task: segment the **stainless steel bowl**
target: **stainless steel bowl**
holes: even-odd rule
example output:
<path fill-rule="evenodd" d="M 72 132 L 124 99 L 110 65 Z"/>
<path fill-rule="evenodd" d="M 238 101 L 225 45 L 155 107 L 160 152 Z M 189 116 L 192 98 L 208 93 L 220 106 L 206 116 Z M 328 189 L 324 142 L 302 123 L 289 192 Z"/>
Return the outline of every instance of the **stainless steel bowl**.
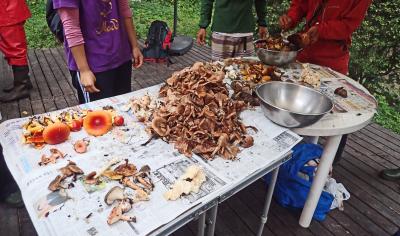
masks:
<path fill-rule="evenodd" d="M 290 63 L 294 61 L 295 61 L 296 57 L 297 57 L 298 51 L 274 51 L 266 49 L 261 48 L 257 48 L 259 49 L 256 49 L 256 54 L 261 61 L 265 64 L 269 65 L 282 66 Z"/>
<path fill-rule="evenodd" d="M 256 88 L 256 93 L 261 102 L 262 109 L 266 117 L 267 117 L 275 123 L 288 128 L 301 127 L 307 126 L 315 123 L 333 109 L 333 103 L 329 98 L 323 94 L 311 88 L 301 85 L 285 82 L 273 81 L 261 85 Z"/>
<path fill-rule="evenodd" d="M 269 65 L 282 66 L 288 64 L 292 62 L 296 59 L 298 52 L 302 49 L 295 51 L 277 51 L 261 48 L 256 48 L 256 54 L 261 61 L 265 64 Z M 253 43 L 257 44 L 259 41 L 263 41 L 262 40 L 258 40 Z"/>

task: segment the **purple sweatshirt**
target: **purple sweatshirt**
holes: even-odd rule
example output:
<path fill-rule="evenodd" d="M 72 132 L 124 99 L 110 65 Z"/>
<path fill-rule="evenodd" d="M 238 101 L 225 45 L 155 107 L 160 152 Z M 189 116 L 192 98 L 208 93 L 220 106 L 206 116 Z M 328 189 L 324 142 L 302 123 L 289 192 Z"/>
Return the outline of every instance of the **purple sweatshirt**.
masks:
<path fill-rule="evenodd" d="M 54 9 L 57 9 L 63 24 L 65 36 L 65 49 L 68 60 L 68 66 L 70 70 L 78 70 L 76 63 L 71 52 L 70 47 L 76 46 L 81 44 L 85 44 L 85 51 L 89 66 L 93 72 L 101 72 L 116 68 L 132 58 L 131 53 L 131 48 L 124 24 L 123 19 L 132 16 L 132 14 L 128 4 L 128 0 L 95 0 L 91 1 L 71 0 L 53 0 Z"/>

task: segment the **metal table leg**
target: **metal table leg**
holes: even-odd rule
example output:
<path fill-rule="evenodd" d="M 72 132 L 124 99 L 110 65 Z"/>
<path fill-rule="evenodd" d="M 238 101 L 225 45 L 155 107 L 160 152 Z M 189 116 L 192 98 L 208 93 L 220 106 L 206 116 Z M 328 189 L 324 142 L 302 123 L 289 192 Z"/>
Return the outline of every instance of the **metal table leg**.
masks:
<path fill-rule="evenodd" d="M 198 223 L 198 229 L 197 236 L 204 236 L 205 228 L 205 222 L 206 216 L 206 212 L 204 212 L 199 216 Z"/>
<path fill-rule="evenodd" d="M 318 144 L 319 138 L 318 136 L 315 136 L 310 138 L 310 142 L 314 144 Z"/>
<path fill-rule="evenodd" d="M 310 224 L 321 194 L 329 173 L 330 167 L 331 167 L 341 139 L 342 135 L 333 136 L 327 137 L 326 143 L 324 147 L 324 151 L 321 158 L 321 162 L 319 163 L 317 171 L 314 179 L 304 207 L 300 218 L 299 223 L 303 228 L 308 228 Z"/>
<path fill-rule="evenodd" d="M 309 143 L 318 144 L 319 138 L 319 136 L 304 136 L 303 139 L 304 141 Z"/>
<path fill-rule="evenodd" d="M 261 236 L 264 228 L 264 226 L 267 221 L 268 214 L 272 198 L 276 182 L 279 170 L 279 167 L 277 167 L 272 173 L 272 178 L 270 183 L 268 189 L 265 200 L 264 206 L 263 213 L 261 217 L 261 220 L 257 236 Z"/>
<path fill-rule="evenodd" d="M 217 216 L 218 206 L 218 202 L 216 205 L 212 207 L 207 218 L 207 236 L 213 236 L 215 231 L 216 222 Z"/>

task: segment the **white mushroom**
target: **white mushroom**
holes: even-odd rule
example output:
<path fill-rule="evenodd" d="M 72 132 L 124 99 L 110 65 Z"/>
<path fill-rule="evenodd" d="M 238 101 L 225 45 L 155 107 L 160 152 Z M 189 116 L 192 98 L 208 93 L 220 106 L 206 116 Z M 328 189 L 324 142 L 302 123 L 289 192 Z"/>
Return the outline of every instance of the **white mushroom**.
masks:
<path fill-rule="evenodd" d="M 124 191 L 121 187 L 117 186 L 111 188 L 107 194 L 105 196 L 104 200 L 107 205 L 111 205 L 117 200 L 121 200 L 125 199 L 125 196 Z"/>
<path fill-rule="evenodd" d="M 182 196 L 183 195 L 187 195 L 191 193 L 191 192 L 198 193 L 202 184 L 206 181 L 206 176 L 203 169 L 200 166 L 196 165 L 192 165 L 187 168 L 184 174 L 180 176 L 180 177 L 174 184 L 171 189 L 164 194 L 164 198 L 168 200 L 175 200 Z"/>

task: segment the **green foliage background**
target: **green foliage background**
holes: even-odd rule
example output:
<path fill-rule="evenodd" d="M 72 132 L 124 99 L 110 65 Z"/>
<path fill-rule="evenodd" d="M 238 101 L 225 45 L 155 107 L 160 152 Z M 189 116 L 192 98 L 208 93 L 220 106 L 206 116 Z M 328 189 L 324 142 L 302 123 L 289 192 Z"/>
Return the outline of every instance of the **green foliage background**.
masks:
<path fill-rule="evenodd" d="M 400 16 L 400 0 L 387 1 L 383 0 L 374 0 L 362 25 L 353 35 L 353 41 L 351 49 L 350 76 L 360 82 L 376 95 L 380 106 L 378 114 L 375 118 L 376 122 L 400 134 Z M 173 0 L 129 0 L 134 13 L 134 19 L 139 37 L 146 38 L 147 28 L 153 20 L 160 19 L 166 21 L 171 28 L 173 24 Z M 45 8 L 46 0 L 28 0 L 29 5 L 32 12 L 32 18 L 27 21 L 26 28 L 29 46 L 33 48 L 55 47 L 58 44 L 48 29 L 45 20 Z M 198 29 L 199 13 L 201 0 L 179 0 L 179 13 L 178 34 L 183 34 L 195 37 Z M 277 21 L 278 17 L 285 12 L 289 5 L 290 0 L 268 0 L 267 14 L 268 28 L 271 33 L 279 32 Z"/>

